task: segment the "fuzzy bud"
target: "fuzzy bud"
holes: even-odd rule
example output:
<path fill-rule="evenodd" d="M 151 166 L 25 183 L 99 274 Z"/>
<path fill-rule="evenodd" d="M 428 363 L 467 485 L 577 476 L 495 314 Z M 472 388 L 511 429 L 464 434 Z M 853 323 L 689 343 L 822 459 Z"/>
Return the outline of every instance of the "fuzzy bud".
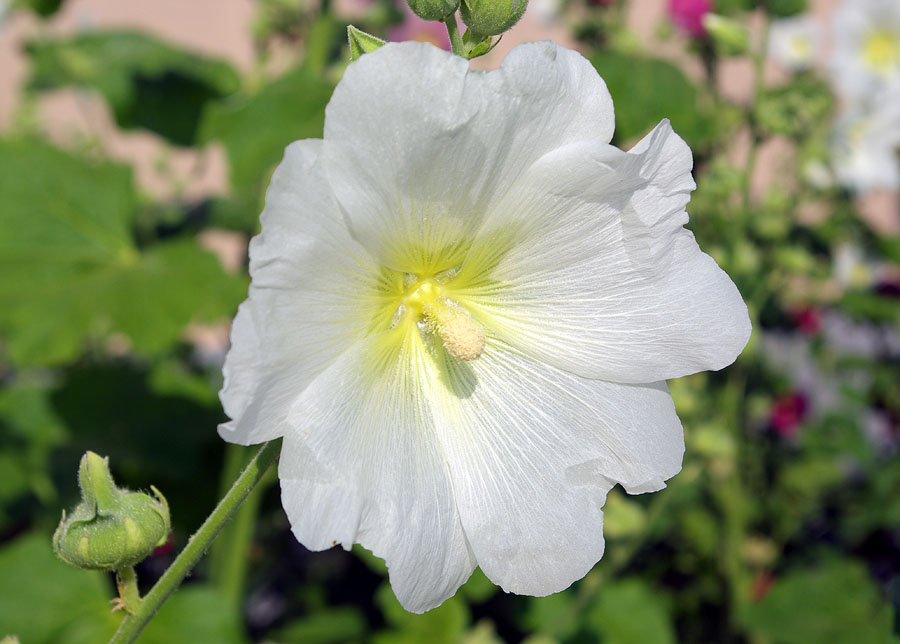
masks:
<path fill-rule="evenodd" d="M 460 4 L 460 15 L 464 23 L 468 26 L 472 33 L 483 38 L 489 36 L 502 34 L 513 26 L 522 16 L 527 6 L 527 0 L 462 0 Z"/>
<path fill-rule="evenodd" d="M 87 569 L 115 570 L 135 564 L 147 557 L 157 547 L 166 542 L 170 529 L 170 516 L 167 502 L 160 492 L 151 485 L 153 496 L 116 487 L 108 467 L 108 460 L 88 450 L 80 462 L 78 477 L 83 501 L 68 514 L 64 511 L 59 525 L 53 536 L 54 551 L 61 559 L 74 566 Z"/>
<path fill-rule="evenodd" d="M 442 20 L 447 16 L 455 12 L 459 4 L 459 0 L 407 0 L 408 5 L 415 15 L 423 19 L 431 21 L 438 21 Z"/>

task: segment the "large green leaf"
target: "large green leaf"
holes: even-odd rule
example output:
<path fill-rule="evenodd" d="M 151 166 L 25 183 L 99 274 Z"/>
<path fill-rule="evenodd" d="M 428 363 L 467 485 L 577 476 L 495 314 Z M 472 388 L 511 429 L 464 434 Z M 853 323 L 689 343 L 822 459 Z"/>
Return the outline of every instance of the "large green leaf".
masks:
<path fill-rule="evenodd" d="M 354 642 L 364 642 L 368 627 L 365 618 L 358 608 L 349 606 L 320 610 L 303 618 L 292 621 L 268 636 L 281 644 L 348 644 Z"/>
<path fill-rule="evenodd" d="M 61 562 L 52 553 L 49 535 L 33 534 L 16 540 L 0 552 L 0 635 L 16 634 L 23 644 L 91 644 L 108 641 L 121 620 L 121 614 L 111 614 L 109 600 L 113 597 L 114 589 L 110 579 L 103 573 L 79 570 Z M 138 640 L 139 644 L 171 644 L 175 642 L 214 642 L 218 644 L 240 644 L 246 641 L 241 631 L 240 618 L 214 590 L 200 586 L 192 586 L 178 592 L 169 599 Z"/>
<path fill-rule="evenodd" d="M 102 573 L 78 570 L 58 560 L 51 551 L 50 535 L 35 534 L 18 539 L 0 551 L 0 635 L 15 634 L 24 644 L 48 644 L 74 640 L 62 637 L 66 631 L 93 631 L 95 635 L 106 634 L 92 641 L 105 641 L 115 627 L 118 618 L 110 614 L 109 599 L 113 596 L 112 584 Z"/>
<path fill-rule="evenodd" d="M 234 92 L 239 88 L 239 77 L 226 62 L 203 58 L 195 54 L 181 50 L 141 33 L 133 32 L 91 32 L 63 40 L 33 40 L 28 45 L 32 68 L 30 86 L 39 89 L 48 89 L 71 85 L 91 87 L 99 91 L 109 103 L 120 126 L 126 128 L 147 128 L 177 144 L 189 145 L 194 142 L 202 111 L 208 102 Z"/>
<path fill-rule="evenodd" d="M 321 137 L 324 120 L 324 110 L 334 87 L 307 69 L 302 69 L 290 73 L 267 85 L 254 95 L 232 98 L 223 103 L 211 105 L 201 131 L 203 141 L 219 140 L 224 144 L 230 162 L 232 183 L 238 191 L 262 189 L 260 183 L 282 157 L 285 146 L 296 139 Z"/>
<path fill-rule="evenodd" d="M 607 584 L 601 589 L 595 601 L 584 618 L 590 631 L 600 634 L 605 644 L 672 644 L 676 641 L 673 627 L 669 615 L 665 596 L 655 591 L 643 581 L 636 578 L 632 578 Z"/>
<path fill-rule="evenodd" d="M 4 333 L 10 357 L 18 363 L 55 364 L 67 361 L 80 354 L 85 339 L 115 332 L 125 334 L 138 352 L 149 353 L 168 347 L 191 319 L 211 320 L 231 313 L 246 291 L 242 280 L 224 274 L 215 257 L 190 240 L 177 239 L 138 250 L 131 231 L 136 207 L 128 169 L 114 164 L 91 164 L 44 144 L 32 141 L 0 141 L 0 201 L 5 215 L 0 219 L 0 297 L 5 305 L 0 311 L 0 328 Z"/>
<path fill-rule="evenodd" d="M 53 504 L 57 498 L 56 488 L 49 473 L 51 452 L 65 440 L 66 432 L 63 424 L 51 407 L 47 383 L 24 381 L 20 379 L 6 384 L 0 391 L 0 493 L 0 531 L 4 528 L 7 521 L 15 521 L 17 512 L 15 506 L 23 497 L 30 494 L 46 504 Z M 13 506 L 8 512 L 6 506 Z"/>
<path fill-rule="evenodd" d="M 706 142 L 715 132 L 715 124 L 711 110 L 703 109 L 697 89 L 677 67 L 664 60 L 622 54 L 612 51 L 600 51 L 591 57 L 591 62 L 605 81 L 614 101 L 616 121 L 616 141 L 625 142 L 642 136 L 654 127 L 664 118 L 669 118 L 675 131 L 693 146 Z"/>
<path fill-rule="evenodd" d="M 779 579 L 761 602 L 750 606 L 743 616 L 746 627 L 778 644 L 807 644 L 811 642 L 827 642 L 831 644 L 885 644 L 890 641 L 893 617 L 891 607 L 882 597 L 864 567 L 853 560 L 830 560 L 818 567 L 794 571 Z"/>
<path fill-rule="evenodd" d="M 425 642 L 432 644 L 455 644 L 461 641 L 469 621 L 469 613 L 465 604 L 460 597 L 452 597 L 436 608 L 420 615 L 406 612 L 396 599 L 388 584 L 383 584 L 377 591 L 376 600 L 390 628 L 379 632 L 371 640 L 376 644 L 419 644 Z"/>

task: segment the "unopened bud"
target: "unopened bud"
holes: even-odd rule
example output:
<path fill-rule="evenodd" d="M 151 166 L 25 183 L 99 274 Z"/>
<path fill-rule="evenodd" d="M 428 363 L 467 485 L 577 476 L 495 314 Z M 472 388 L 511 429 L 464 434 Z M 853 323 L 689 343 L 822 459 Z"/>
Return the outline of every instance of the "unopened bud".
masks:
<path fill-rule="evenodd" d="M 166 541 L 170 528 L 170 518 L 167 502 L 160 492 L 151 485 L 153 496 L 116 487 L 108 468 L 108 460 L 90 451 L 82 457 L 78 475 L 83 501 L 70 513 L 63 512 L 62 519 L 53 537 L 54 552 L 64 561 L 79 568 L 113 570 L 133 565 L 144 559 L 157 547 Z"/>
<path fill-rule="evenodd" d="M 459 0 L 407 0 L 407 4 L 416 15 L 425 20 L 438 21 L 455 12 L 459 4 Z"/>
<path fill-rule="evenodd" d="M 468 26 L 472 33 L 483 38 L 489 36 L 502 34 L 513 26 L 522 16 L 527 6 L 527 0 L 462 0 L 459 7 L 462 20 Z"/>
<path fill-rule="evenodd" d="M 749 49 L 749 34 L 745 27 L 735 20 L 713 13 L 706 13 L 702 19 L 703 27 L 713 40 L 720 52 L 726 55 L 736 56 L 745 54 Z"/>

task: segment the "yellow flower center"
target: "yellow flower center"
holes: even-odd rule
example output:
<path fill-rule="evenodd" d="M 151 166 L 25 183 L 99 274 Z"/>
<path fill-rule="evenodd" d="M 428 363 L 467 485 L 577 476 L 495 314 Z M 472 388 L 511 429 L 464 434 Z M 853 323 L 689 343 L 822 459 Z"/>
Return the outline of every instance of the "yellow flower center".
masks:
<path fill-rule="evenodd" d="M 871 33 L 864 43 L 862 54 L 865 63 L 871 68 L 880 73 L 889 73 L 900 61 L 900 40 L 897 35 L 887 31 L 876 31 Z"/>
<path fill-rule="evenodd" d="M 448 287 L 439 275 L 423 278 L 413 275 L 407 275 L 404 279 L 405 291 L 395 312 L 393 326 L 415 324 L 421 330 L 439 337 L 448 353 L 458 360 L 463 361 L 474 360 L 482 354 L 485 344 L 484 333 L 465 308 L 447 296 Z"/>
<path fill-rule="evenodd" d="M 791 38 L 789 49 L 794 60 L 801 61 L 805 61 L 810 58 L 813 52 L 812 44 L 809 38 L 805 35 L 798 35 Z"/>

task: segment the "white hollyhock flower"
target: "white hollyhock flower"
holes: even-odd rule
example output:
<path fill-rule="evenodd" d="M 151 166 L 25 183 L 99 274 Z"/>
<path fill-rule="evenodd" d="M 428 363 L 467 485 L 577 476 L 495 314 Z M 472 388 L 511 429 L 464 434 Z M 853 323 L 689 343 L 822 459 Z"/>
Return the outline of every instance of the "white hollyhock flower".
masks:
<path fill-rule="evenodd" d="M 225 440 L 246 444 L 285 437 L 279 469 L 282 499 L 296 537 L 313 551 L 358 542 L 386 560 L 394 592 L 406 609 L 420 613 L 443 602 L 468 578 L 476 565 L 507 591 L 541 596 L 561 590 L 584 575 L 603 554 L 602 509 L 607 491 L 618 482 L 631 494 L 658 490 L 680 469 L 684 437 L 664 380 L 730 364 L 745 345 L 750 330 L 747 311 L 735 286 L 683 227 L 692 182 L 690 150 L 665 121 L 627 154 L 609 145 L 615 122 L 610 94 L 590 64 L 578 54 L 547 42 L 518 46 L 495 72 L 473 72 L 462 58 L 420 43 L 389 44 L 349 65 L 326 110 L 324 138 L 290 144 L 268 190 L 260 235 L 250 244 L 251 293 L 235 318 L 221 399 L 231 420 L 219 428 Z"/>
<path fill-rule="evenodd" d="M 800 71 L 808 69 L 814 65 L 820 46 L 820 37 L 818 25 L 813 17 L 808 15 L 802 15 L 773 21 L 771 25 L 768 52 L 773 59 L 783 66 L 793 71 Z"/>
<path fill-rule="evenodd" d="M 832 66 L 835 83 L 842 92 L 851 97 L 863 97 L 887 90 L 898 100 L 900 89 L 900 0 L 846 0 L 835 14 L 833 23 L 834 47 Z"/>
<path fill-rule="evenodd" d="M 841 184 L 853 191 L 863 193 L 881 188 L 894 189 L 900 187 L 900 103 L 884 99 L 876 99 L 870 103 L 866 102 L 856 103 L 840 117 L 835 125 L 831 141 L 831 159 L 836 177 Z"/>

